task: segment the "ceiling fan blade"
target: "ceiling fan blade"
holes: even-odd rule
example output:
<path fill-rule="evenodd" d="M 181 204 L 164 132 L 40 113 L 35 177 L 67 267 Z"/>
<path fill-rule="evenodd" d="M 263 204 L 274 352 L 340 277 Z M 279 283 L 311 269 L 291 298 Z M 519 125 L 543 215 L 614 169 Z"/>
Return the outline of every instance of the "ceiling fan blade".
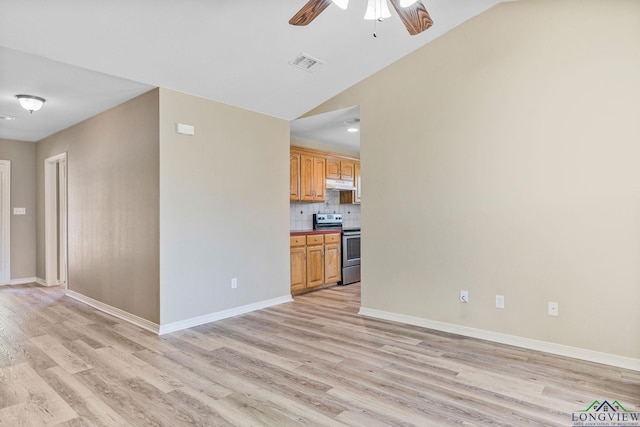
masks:
<path fill-rule="evenodd" d="M 332 3 L 332 0 L 310 0 L 289 20 L 289 24 L 297 26 L 302 26 L 307 25 L 311 22 L 323 11 Z"/>
<path fill-rule="evenodd" d="M 411 6 L 405 8 L 400 5 L 400 0 L 390 0 L 397 13 L 401 19 L 410 34 L 415 35 L 420 33 L 432 26 L 433 22 L 425 7 L 420 0 Z"/>

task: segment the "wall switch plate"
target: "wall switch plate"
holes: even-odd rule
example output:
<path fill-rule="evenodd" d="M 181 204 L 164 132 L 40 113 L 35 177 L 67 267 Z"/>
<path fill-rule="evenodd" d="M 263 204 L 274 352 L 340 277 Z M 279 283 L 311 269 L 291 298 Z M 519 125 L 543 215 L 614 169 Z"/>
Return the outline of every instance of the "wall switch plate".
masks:
<path fill-rule="evenodd" d="M 13 214 L 16 215 L 26 215 L 26 208 L 18 208 L 14 207 L 13 210 Z"/>
<path fill-rule="evenodd" d="M 500 309 L 504 309 L 505 303 L 505 299 L 503 295 L 496 295 L 496 308 Z"/>
<path fill-rule="evenodd" d="M 469 301 L 469 294 L 467 290 L 461 290 L 460 293 L 460 302 L 464 303 L 468 303 Z"/>
<path fill-rule="evenodd" d="M 236 287 L 237 289 L 237 278 L 232 278 L 231 281 L 231 288 L 235 289 Z"/>
<path fill-rule="evenodd" d="M 556 302 L 548 302 L 548 315 L 551 316 L 558 316 L 559 314 L 559 304 Z"/>

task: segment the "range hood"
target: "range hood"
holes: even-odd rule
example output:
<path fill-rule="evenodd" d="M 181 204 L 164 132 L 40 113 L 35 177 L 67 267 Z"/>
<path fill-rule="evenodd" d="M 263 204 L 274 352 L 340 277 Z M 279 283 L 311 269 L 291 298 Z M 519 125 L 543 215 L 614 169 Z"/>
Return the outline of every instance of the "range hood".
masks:
<path fill-rule="evenodd" d="M 351 191 L 355 191 L 356 189 L 352 180 L 346 180 L 326 179 L 326 190 Z"/>

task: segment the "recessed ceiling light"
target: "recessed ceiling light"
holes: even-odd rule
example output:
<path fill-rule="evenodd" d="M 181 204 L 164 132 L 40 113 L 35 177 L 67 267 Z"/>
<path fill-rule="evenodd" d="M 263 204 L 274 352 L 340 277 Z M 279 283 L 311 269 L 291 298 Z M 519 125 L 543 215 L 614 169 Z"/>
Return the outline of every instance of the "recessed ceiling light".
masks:
<path fill-rule="evenodd" d="M 0 115 L 0 120 L 4 120 L 9 121 L 15 120 L 15 117 L 12 116 Z"/>
<path fill-rule="evenodd" d="M 360 130 L 357 128 L 348 128 L 347 131 L 350 132 L 357 132 Z"/>
<path fill-rule="evenodd" d="M 360 119 L 357 117 L 353 118 L 339 121 L 336 123 L 343 126 L 346 125 L 352 125 L 360 122 Z"/>

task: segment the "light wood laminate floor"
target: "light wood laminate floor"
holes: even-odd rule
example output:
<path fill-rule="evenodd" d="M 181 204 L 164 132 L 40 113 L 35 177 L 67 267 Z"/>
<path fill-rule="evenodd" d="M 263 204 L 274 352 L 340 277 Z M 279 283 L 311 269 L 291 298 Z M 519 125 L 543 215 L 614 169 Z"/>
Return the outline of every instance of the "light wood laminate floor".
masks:
<path fill-rule="evenodd" d="M 64 296 L 63 290 L 29 285 L 0 288 L 0 426 L 30 426 L 49 425 L 72 426 L 181 426 L 186 425 L 285 426 L 338 425 L 363 426 L 525 425 L 571 426 L 571 412 L 584 409 L 595 400 L 617 400 L 636 410 L 640 405 L 640 373 L 545 354 L 439 332 L 358 316 L 360 284 L 353 284 L 295 297 L 294 302 L 159 337 Z"/>

